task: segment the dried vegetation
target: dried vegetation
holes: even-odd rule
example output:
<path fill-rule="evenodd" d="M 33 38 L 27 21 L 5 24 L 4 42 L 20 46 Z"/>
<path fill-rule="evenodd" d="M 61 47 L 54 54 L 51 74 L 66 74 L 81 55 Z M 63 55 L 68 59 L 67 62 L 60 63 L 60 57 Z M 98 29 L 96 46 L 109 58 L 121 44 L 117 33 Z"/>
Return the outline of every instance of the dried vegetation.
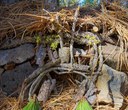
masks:
<path fill-rule="evenodd" d="M 102 64 L 104 63 L 106 59 L 103 61 L 101 49 L 101 45 L 104 41 L 119 47 L 120 51 L 119 51 L 117 67 L 118 70 L 121 70 L 123 65 L 127 71 L 128 67 L 128 55 L 127 51 L 128 47 L 128 10 L 118 5 L 114 4 L 106 4 L 102 5 L 102 9 L 100 11 L 96 8 L 91 8 L 87 6 L 79 9 L 73 8 L 69 8 L 59 9 L 56 11 L 51 12 L 44 9 L 42 3 L 38 2 L 31 2 L 25 1 L 21 2 L 7 6 L 0 6 L 0 42 L 1 48 L 7 47 L 9 46 L 4 44 L 7 39 L 13 39 L 18 38 L 22 40 L 16 44 L 19 45 L 25 42 L 35 42 L 34 37 L 35 34 L 41 34 L 41 36 L 46 36 L 49 34 L 55 34 L 63 37 L 72 40 L 72 39 L 79 44 L 82 44 L 82 38 L 75 39 L 75 36 L 81 36 L 83 31 L 88 31 L 97 35 L 94 37 L 98 40 L 96 36 L 100 37 L 100 44 L 98 46 L 94 41 L 92 46 L 94 50 L 94 56 L 91 60 L 90 54 L 85 55 L 85 59 L 83 60 L 84 64 L 89 60 L 92 61 L 92 64 L 87 63 L 87 65 L 92 66 L 89 71 L 85 70 L 88 75 L 91 71 L 92 72 L 91 76 L 101 71 Z M 50 110 L 72 110 L 75 104 L 72 97 L 75 94 L 76 84 L 75 87 L 70 78 L 71 87 L 65 87 L 60 95 L 54 96 L 51 95 L 49 100 L 43 105 L 44 110 L 52 109 Z M 54 70 L 58 75 L 60 71 L 70 73 L 70 68 L 62 64 L 61 66 L 53 67 L 54 66 L 60 64 L 60 60 L 57 59 L 49 66 L 47 64 L 45 69 L 39 67 L 38 70 L 26 79 L 23 85 L 20 97 L 22 100 L 26 87 L 31 85 L 29 95 L 33 95 L 36 90 L 33 86 L 38 86 L 37 81 L 40 80 L 40 75 L 43 76 L 41 72 L 48 73 Z M 6 107 L 10 110 L 17 110 L 19 104 L 15 98 L 7 98 L 1 97 L 0 102 L 0 109 L 2 110 Z M 76 64 L 71 72 L 73 72 L 81 75 L 83 71 L 82 67 L 78 68 Z M 95 82 L 96 78 L 92 77 L 93 82 Z M 84 42 L 89 44 L 89 40 Z M 100 109 L 105 107 L 99 106 Z M 74 16 L 75 13 L 79 15 Z M 35 78 L 34 82 L 31 81 Z M 86 77 L 86 74 L 82 76 Z M 79 14 L 76 12 L 79 11 Z M 51 67 L 50 70 L 48 67 Z M 74 68 L 77 67 L 77 69 Z"/>

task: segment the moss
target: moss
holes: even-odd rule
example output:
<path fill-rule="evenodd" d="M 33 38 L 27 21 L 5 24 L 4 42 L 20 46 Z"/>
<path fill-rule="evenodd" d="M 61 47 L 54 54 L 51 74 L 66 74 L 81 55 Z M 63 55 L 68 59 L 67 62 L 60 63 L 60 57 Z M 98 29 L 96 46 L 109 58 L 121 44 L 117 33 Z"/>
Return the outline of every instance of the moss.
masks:
<path fill-rule="evenodd" d="M 41 36 L 39 35 L 35 35 L 34 37 L 36 41 L 36 43 L 38 46 L 41 42 Z"/>
<path fill-rule="evenodd" d="M 57 41 L 53 42 L 52 42 L 50 46 L 52 50 L 56 50 L 58 46 L 59 42 Z"/>
<path fill-rule="evenodd" d="M 49 35 L 45 36 L 45 39 L 46 43 L 51 43 L 58 39 L 60 36 L 58 35 Z"/>
<path fill-rule="evenodd" d="M 86 38 L 88 41 L 88 45 L 92 45 L 100 43 L 100 40 L 97 40 L 95 36 L 94 36 L 87 35 L 83 37 Z"/>
<path fill-rule="evenodd" d="M 60 36 L 58 35 L 47 35 L 49 36 L 45 36 L 45 40 L 47 44 L 49 44 L 52 50 L 54 50 L 58 47 L 59 41 L 60 40 L 58 40 Z"/>

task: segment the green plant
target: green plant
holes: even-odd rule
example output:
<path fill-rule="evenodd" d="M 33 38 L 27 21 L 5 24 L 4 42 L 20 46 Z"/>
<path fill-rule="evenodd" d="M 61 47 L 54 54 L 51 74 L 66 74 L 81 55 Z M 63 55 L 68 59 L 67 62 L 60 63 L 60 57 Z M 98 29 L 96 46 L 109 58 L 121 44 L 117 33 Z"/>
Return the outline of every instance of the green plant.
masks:
<path fill-rule="evenodd" d="M 41 110 L 41 109 L 40 105 L 35 96 L 32 98 L 31 98 L 27 105 L 22 109 L 24 110 Z"/>
<path fill-rule="evenodd" d="M 78 103 L 78 104 L 75 110 L 93 110 L 91 106 L 86 99 L 82 98 Z"/>
<path fill-rule="evenodd" d="M 97 40 L 95 36 L 94 36 L 87 35 L 83 37 L 86 38 L 88 41 L 88 45 L 90 45 L 99 44 L 100 42 L 100 40 Z"/>
<path fill-rule="evenodd" d="M 46 38 L 45 39 L 46 43 L 51 43 L 60 37 L 59 35 L 48 35 L 44 37 Z"/>
<path fill-rule="evenodd" d="M 34 37 L 36 41 L 36 43 L 38 46 L 41 42 L 41 36 L 39 35 L 35 35 Z"/>
<path fill-rule="evenodd" d="M 61 36 L 57 35 L 47 35 L 49 36 L 45 36 L 45 40 L 47 44 L 49 44 L 51 49 L 54 50 L 56 49 L 59 43 L 58 37 L 59 38 Z"/>
<path fill-rule="evenodd" d="M 59 43 L 58 41 L 54 41 L 56 42 L 52 42 L 50 46 L 52 50 L 55 50 L 57 47 Z"/>

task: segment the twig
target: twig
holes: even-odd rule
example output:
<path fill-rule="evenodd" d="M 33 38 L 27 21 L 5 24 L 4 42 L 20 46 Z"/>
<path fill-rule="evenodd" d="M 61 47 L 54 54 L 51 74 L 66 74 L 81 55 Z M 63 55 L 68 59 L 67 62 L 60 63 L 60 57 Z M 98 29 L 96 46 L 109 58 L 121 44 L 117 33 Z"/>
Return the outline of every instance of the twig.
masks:
<path fill-rule="evenodd" d="M 22 103 L 24 98 L 25 92 L 31 85 L 34 81 L 34 80 L 27 85 L 21 85 L 23 86 L 19 95 L 19 99 L 18 97 L 19 100 L 19 103 Z"/>
<path fill-rule="evenodd" d="M 63 46 L 63 42 L 62 33 L 59 32 L 60 36 L 59 38 L 60 40 L 60 48 L 64 47 Z M 56 20 L 59 25 L 59 16 L 57 12 L 56 19 Z"/>
<path fill-rule="evenodd" d="M 87 65 L 85 65 L 73 64 L 73 65 L 66 63 L 62 64 L 59 65 L 62 67 L 63 67 L 67 68 L 71 70 L 82 71 L 89 72 L 89 68 L 91 68 Z"/>
<path fill-rule="evenodd" d="M 48 69 L 40 73 L 38 74 L 40 74 L 32 84 L 29 91 L 29 98 L 33 95 L 41 81 L 44 76 L 48 73 L 55 70 L 59 69 L 60 71 L 60 69 L 63 70 L 63 68 L 59 67 L 54 67 L 49 69 Z M 66 68 L 66 70 L 67 70 L 67 69 Z"/>
<path fill-rule="evenodd" d="M 49 46 L 47 47 L 49 59 L 53 61 L 51 62 L 55 62 L 56 59 L 54 58 L 53 53 Z"/>
<path fill-rule="evenodd" d="M 102 68 L 103 62 L 103 58 L 101 45 L 98 46 L 99 57 L 99 61 L 98 72 L 100 72 Z"/>
<path fill-rule="evenodd" d="M 72 72 L 80 75 L 87 79 L 88 77 L 84 74 L 89 74 L 87 73 L 86 73 L 78 71 L 74 71 Z"/>
<path fill-rule="evenodd" d="M 74 19 L 72 27 L 72 33 L 70 45 L 70 57 L 71 55 L 70 59 L 71 57 L 70 61 L 71 59 L 71 63 L 73 66 L 73 59 L 74 61 L 73 54 L 73 49 L 74 39 L 73 41 L 75 30 L 76 24 L 79 12 L 79 7 L 78 7 L 75 12 Z"/>
<path fill-rule="evenodd" d="M 68 71 L 66 72 L 65 73 L 65 74 L 68 73 L 74 73 L 84 76 L 86 78 L 88 77 L 86 76 L 85 75 L 83 72 L 75 71 L 69 72 L 70 70 L 70 69 L 62 67 L 53 67 L 51 68 L 50 68 L 46 70 L 41 73 L 40 74 L 32 84 L 29 91 L 29 98 L 34 94 L 42 79 L 46 74 L 52 71 L 56 71 L 56 70 L 63 71 Z M 57 73 L 59 74 L 60 76 L 61 72 L 58 73 L 58 71 Z M 64 72 L 62 72 L 63 73 L 64 75 Z"/>
<path fill-rule="evenodd" d="M 55 73 L 59 75 L 68 74 L 73 72 L 70 71 L 65 71 L 59 72 L 56 70 L 54 70 Z"/>
<path fill-rule="evenodd" d="M 49 62 L 42 67 L 40 67 L 36 70 L 30 75 L 29 75 L 27 79 L 26 78 L 24 82 L 26 83 L 26 84 L 30 82 L 42 72 L 47 69 L 49 68 L 57 65 L 60 64 L 61 60 L 60 59 L 56 59 L 55 62 Z"/>
<path fill-rule="evenodd" d="M 93 60 L 92 65 L 91 69 L 92 67 L 92 71 L 95 71 L 96 65 L 97 67 L 98 59 L 98 54 L 97 45 L 95 43 L 93 46 L 95 54 L 94 55 L 94 56 Z"/>
<path fill-rule="evenodd" d="M 55 66 L 55 65 L 58 65 L 60 63 L 60 59 L 57 59 L 55 62 L 50 62 L 46 64 L 43 67 L 40 67 L 32 73 L 32 74 L 28 76 L 29 77 L 25 79 L 22 85 L 21 91 L 19 97 L 21 97 L 20 99 L 21 99 L 21 101 L 23 101 L 23 97 L 24 97 L 25 90 L 24 89 L 27 89 L 27 87 L 29 87 L 31 84 L 32 81 L 34 80 L 34 78 L 36 78 L 37 76 L 40 75 L 41 72 L 45 71 L 46 69 L 49 69 L 51 67 Z M 31 89 L 30 91 L 32 91 Z M 33 89 L 33 87 L 32 88 Z M 40 76 L 39 76 L 40 77 Z M 33 84 L 34 85 L 34 84 Z M 31 94 L 31 93 L 30 93 Z M 31 96 L 31 95 L 30 95 Z"/>

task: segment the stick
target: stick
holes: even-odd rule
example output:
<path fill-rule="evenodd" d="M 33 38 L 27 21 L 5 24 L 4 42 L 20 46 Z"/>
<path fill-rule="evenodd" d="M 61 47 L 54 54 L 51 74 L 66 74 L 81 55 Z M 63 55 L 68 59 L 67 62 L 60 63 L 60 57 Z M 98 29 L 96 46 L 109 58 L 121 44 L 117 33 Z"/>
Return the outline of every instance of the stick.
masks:
<path fill-rule="evenodd" d="M 60 48 L 62 48 L 64 44 L 63 43 L 62 33 L 59 32 L 60 38 L 59 36 L 60 42 Z M 58 25 L 59 23 L 59 16 L 57 12 L 56 18 Z"/>
<path fill-rule="evenodd" d="M 59 65 L 62 67 L 67 68 L 71 70 L 82 71 L 89 72 L 89 68 L 91 68 L 87 65 L 73 64 L 73 65 L 66 63 L 62 64 Z"/>
<path fill-rule="evenodd" d="M 75 30 L 76 24 L 79 12 L 79 7 L 78 7 L 75 12 L 74 19 L 72 27 L 72 33 L 70 45 L 70 54 L 71 58 L 70 61 L 71 59 L 71 64 L 73 64 L 73 59 L 74 61 L 73 54 L 73 49 L 74 39 L 73 41 Z"/>
<path fill-rule="evenodd" d="M 103 58 L 101 45 L 98 46 L 99 56 L 99 63 L 98 72 L 100 72 L 102 68 L 103 62 Z"/>
<path fill-rule="evenodd" d="M 57 71 L 55 70 L 63 71 L 68 71 L 66 72 L 65 73 L 65 74 L 68 73 L 74 73 L 84 76 L 86 78 L 88 77 L 84 75 L 86 74 L 85 73 L 78 71 L 76 71 L 70 72 L 70 69 L 69 68 L 59 67 L 53 67 L 51 68 L 46 70 L 41 73 L 40 74 L 32 84 L 29 91 L 29 98 L 34 94 L 42 79 L 46 74 L 52 71 Z M 60 75 L 61 72 L 57 73 Z M 64 73 L 63 73 L 63 74 L 64 74 Z"/>
<path fill-rule="evenodd" d="M 60 59 L 56 59 L 55 62 L 49 62 L 42 67 L 40 67 L 36 70 L 30 75 L 29 75 L 27 79 L 26 78 L 24 82 L 26 83 L 26 84 L 30 82 L 42 72 L 47 69 L 54 66 L 59 64 L 61 61 Z"/>

